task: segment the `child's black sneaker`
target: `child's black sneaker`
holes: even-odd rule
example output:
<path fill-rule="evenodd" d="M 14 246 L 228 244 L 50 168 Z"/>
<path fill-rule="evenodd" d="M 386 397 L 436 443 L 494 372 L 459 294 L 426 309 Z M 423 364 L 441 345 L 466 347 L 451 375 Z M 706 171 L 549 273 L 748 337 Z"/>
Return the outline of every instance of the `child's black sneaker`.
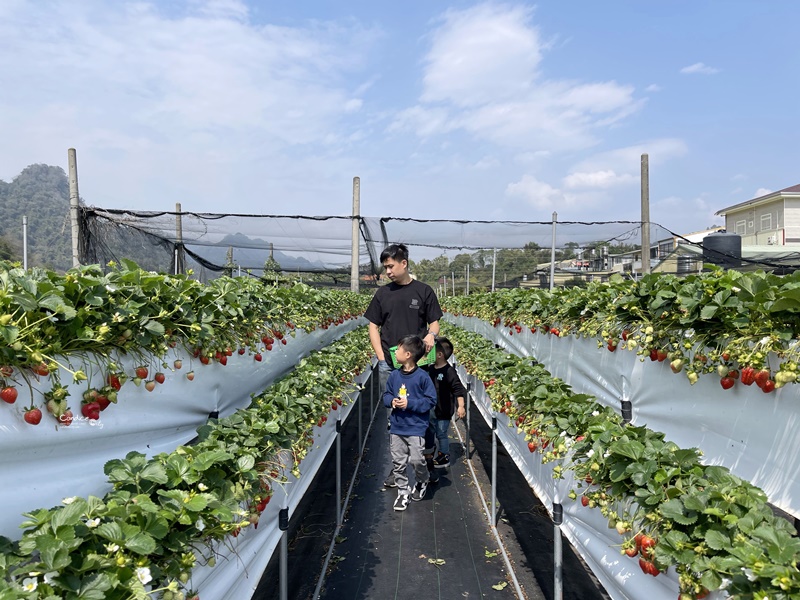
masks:
<path fill-rule="evenodd" d="M 438 483 L 440 477 L 438 473 L 435 469 L 433 469 L 429 471 L 429 482 L 427 483 L 434 484 Z"/>
<path fill-rule="evenodd" d="M 433 460 L 435 468 L 446 468 L 450 466 L 450 454 L 445 454 L 439 453 L 437 457 Z"/>
<path fill-rule="evenodd" d="M 386 488 L 392 488 L 397 487 L 397 485 L 395 481 L 394 473 L 390 471 L 390 473 L 387 477 L 383 483 L 383 487 Z"/>
<path fill-rule="evenodd" d="M 395 511 L 405 511 L 409 504 L 409 495 L 404 493 L 399 493 L 394 503 L 393 507 Z"/>
<path fill-rule="evenodd" d="M 415 485 L 411 495 L 411 500 L 415 501 L 419 501 L 423 499 L 426 493 L 428 484 L 425 482 L 417 482 Z"/>

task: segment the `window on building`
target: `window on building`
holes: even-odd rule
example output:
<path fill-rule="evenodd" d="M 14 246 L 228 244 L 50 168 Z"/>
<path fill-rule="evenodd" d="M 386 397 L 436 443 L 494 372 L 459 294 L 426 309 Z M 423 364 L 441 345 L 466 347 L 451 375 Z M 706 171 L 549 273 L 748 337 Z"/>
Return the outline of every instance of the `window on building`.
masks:
<path fill-rule="evenodd" d="M 761 215 L 761 220 L 760 227 L 761 231 L 765 231 L 772 230 L 772 214 L 767 214 Z"/>
<path fill-rule="evenodd" d="M 735 229 L 735 233 L 741 235 L 745 235 L 746 233 L 746 223 L 745 219 L 740 221 L 736 221 L 734 229 Z"/>

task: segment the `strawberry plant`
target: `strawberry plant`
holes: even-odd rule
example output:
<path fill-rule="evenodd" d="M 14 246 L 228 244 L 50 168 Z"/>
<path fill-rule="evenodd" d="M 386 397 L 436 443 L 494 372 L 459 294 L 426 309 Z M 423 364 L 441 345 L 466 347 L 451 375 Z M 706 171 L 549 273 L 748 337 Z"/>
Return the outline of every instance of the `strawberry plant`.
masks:
<path fill-rule="evenodd" d="M 508 354 L 484 338 L 446 324 L 444 333 L 453 341 L 459 359 L 469 373 L 483 382 L 495 381 L 486 391 L 494 410 L 511 415 L 509 426 L 514 426 L 545 462 L 563 458 L 564 463 L 553 468 L 554 477 L 561 477 L 565 468 L 573 471 L 578 485 L 569 495 L 588 509 L 599 509 L 609 520 L 609 525 L 626 537 L 621 550 L 630 557 L 641 555 L 640 567 L 654 576 L 670 567 L 677 569 L 682 594 L 699 597 L 711 590 L 723 589 L 735 597 L 797 598 L 800 594 L 800 572 L 796 569 L 800 554 L 800 543 L 791 524 L 773 514 L 764 492 L 721 467 L 702 465 L 697 449 L 683 449 L 648 428 L 625 425 L 614 411 L 595 402 L 591 396 L 573 393 L 565 382 L 553 378 L 531 358 Z"/>
<path fill-rule="evenodd" d="M 267 507 L 274 486 L 286 481 L 285 469 L 299 477 L 302 459 L 312 445 L 317 421 L 330 412 L 330 397 L 342 398 L 351 387 L 352 376 L 364 368 L 372 353 L 365 327 L 348 334 L 326 348 L 301 360 L 294 370 L 253 399 L 252 406 L 200 427 L 197 443 L 149 458 L 136 451 L 107 463 L 104 470 L 113 489 L 102 498 L 65 497 L 61 506 L 27 512 L 22 539 L 14 542 L 0 536 L 0 598 L 144 598 L 156 592 L 163 597 L 193 597 L 197 592 L 186 588 L 191 570 L 198 564 L 214 565 L 217 546 L 229 536 L 246 535 L 248 527 L 257 525 L 259 513 Z"/>
<path fill-rule="evenodd" d="M 551 292 L 537 289 L 519 289 L 444 298 L 442 304 L 446 310 L 456 315 L 475 316 L 497 325 L 502 321 L 548 332 L 558 331 L 558 337 L 569 335 L 596 339 L 599 346 L 614 351 L 618 348 L 636 352 L 641 358 L 662 361 L 668 357 L 676 372 L 683 372 L 692 384 L 703 374 L 715 373 L 720 365 L 743 372 L 742 384 L 753 384 L 752 374 L 764 371 L 762 390 L 765 394 L 799 379 L 800 346 L 794 342 L 800 329 L 800 296 L 796 291 L 800 283 L 800 271 L 783 277 L 762 272 L 748 273 L 718 270 L 710 273 L 681 277 L 659 274 L 648 275 L 635 282 L 614 275 L 607 283 L 592 282 L 585 288 L 557 288 Z"/>

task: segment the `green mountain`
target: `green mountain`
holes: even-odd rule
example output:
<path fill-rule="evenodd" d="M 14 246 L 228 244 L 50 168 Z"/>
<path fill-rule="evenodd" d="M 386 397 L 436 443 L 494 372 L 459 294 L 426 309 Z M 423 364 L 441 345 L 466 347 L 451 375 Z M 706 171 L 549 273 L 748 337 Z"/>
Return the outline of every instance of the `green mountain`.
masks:
<path fill-rule="evenodd" d="M 0 258 L 23 262 L 23 215 L 27 217 L 28 267 L 44 267 L 62 272 L 72 267 L 71 240 L 71 230 L 69 218 L 69 182 L 63 168 L 34 163 L 26 168 L 8 184 L 0 179 Z"/>

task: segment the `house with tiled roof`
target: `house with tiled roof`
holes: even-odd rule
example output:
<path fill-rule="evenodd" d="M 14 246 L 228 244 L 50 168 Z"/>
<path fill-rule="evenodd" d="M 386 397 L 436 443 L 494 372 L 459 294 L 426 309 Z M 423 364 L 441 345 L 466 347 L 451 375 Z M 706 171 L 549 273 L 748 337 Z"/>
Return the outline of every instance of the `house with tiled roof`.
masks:
<path fill-rule="evenodd" d="M 780 246 L 800 244 L 800 185 L 795 185 L 719 210 L 714 214 L 725 217 L 725 228 L 728 232 L 740 235 L 742 239 L 742 246 Z"/>

